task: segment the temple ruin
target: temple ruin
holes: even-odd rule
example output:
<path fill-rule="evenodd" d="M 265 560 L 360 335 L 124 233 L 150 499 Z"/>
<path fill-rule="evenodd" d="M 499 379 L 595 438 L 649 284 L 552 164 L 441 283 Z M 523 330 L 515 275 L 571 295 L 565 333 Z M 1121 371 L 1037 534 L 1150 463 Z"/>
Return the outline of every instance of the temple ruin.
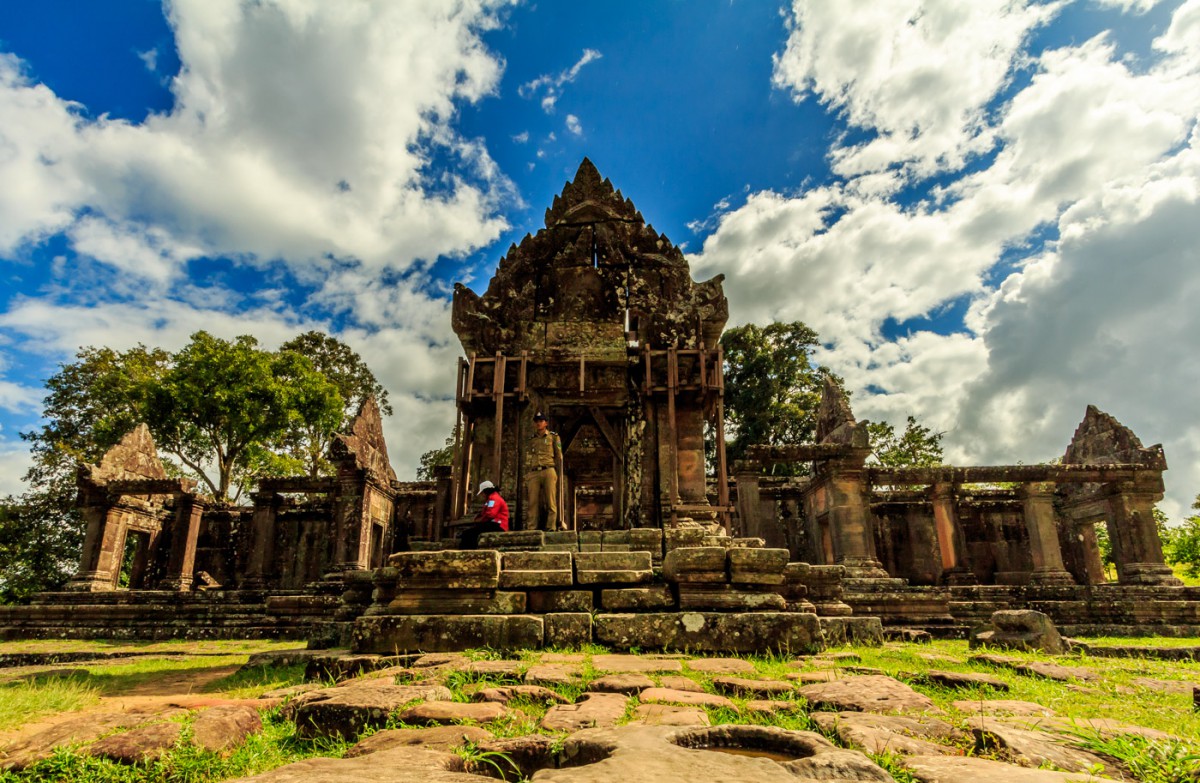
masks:
<path fill-rule="evenodd" d="M 1200 588 L 1183 587 L 1164 563 L 1153 514 L 1167 465 L 1161 446 L 1148 447 L 1112 417 L 1090 406 L 1059 462 L 1041 465 L 902 467 L 873 466 L 867 424 L 856 420 L 844 391 L 830 381 L 822 392 L 815 443 L 753 447 L 744 461 L 725 464 L 723 359 L 719 341 L 728 313 L 720 277 L 697 284 L 680 249 L 646 223 L 633 204 L 586 160 L 545 215 L 545 227 L 507 250 L 483 295 L 455 286 L 452 324 L 463 346 L 454 393 L 458 418 L 453 463 L 430 482 L 400 481 L 389 461 L 378 406 L 370 399 L 331 449 L 334 476 L 263 479 L 248 506 L 217 506 L 188 479 L 168 478 L 145 425 L 134 429 L 96 465 L 79 468 L 79 505 L 88 526 L 78 572 L 61 592 L 39 594 L 29 606 L 0 607 L 0 637 L 291 637 L 368 652 L 479 646 L 528 647 L 598 643 L 618 647 L 757 650 L 816 647 L 845 638 L 870 639 L 905 630 L 960 637 L 999 608 L 1033 607 L 1047 613 L 1068 633 L 1192 635 L 1200 632 Z M 546 411 L 564 443 L 564 475 L 560 485 L 566 532 L 533 530 L 522 495 L 523 453 L 535 411 Z M 513 532 L 483 535 L 481 551 L 457 551 L 454 524 L 473 515 L 474 485 L 486 478 L 502 488 L 513 510 Z M 1107 576 L 1096 539 L 1101 525 L 1111 540 L 1116 579 Z M 803 475 L 781 479 L 769 469 L 777 463 L 804 463 Z"/>

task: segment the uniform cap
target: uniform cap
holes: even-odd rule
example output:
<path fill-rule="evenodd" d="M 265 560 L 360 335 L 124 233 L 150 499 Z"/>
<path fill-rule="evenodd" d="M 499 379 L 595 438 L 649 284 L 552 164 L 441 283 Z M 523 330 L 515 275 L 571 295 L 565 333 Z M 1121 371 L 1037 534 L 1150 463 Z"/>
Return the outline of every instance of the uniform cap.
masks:
<path fill-rule="evenodd" d="M 477 494 L 482 494 L 486 490 L 491 489 L 495 489 L 495 485 L 489 480 L 485 480 L 480 483 Z"/>
<path fill-rule="evenodd" d="M 539 411 L 533 417 L 533 421 L 544 420 L 548 420 L 548 418 L 543 412 Z"/>

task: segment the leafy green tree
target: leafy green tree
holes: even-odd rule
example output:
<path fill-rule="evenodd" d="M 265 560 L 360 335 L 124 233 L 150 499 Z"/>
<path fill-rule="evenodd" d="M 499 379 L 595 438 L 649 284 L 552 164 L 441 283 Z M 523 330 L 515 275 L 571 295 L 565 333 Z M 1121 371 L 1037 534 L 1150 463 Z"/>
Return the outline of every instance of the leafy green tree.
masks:
<path fill-rule="evenodd" d="M 440 466 L 448 466 L 453 464 L 453 454 L 455 437 L 453 434 L 446 439 L 443 447 L 427 451 L 422 454 L 416 474 L 418 480 L 427 481 L 434 479 L 434 468 Z"/>
<path fill-rule="evenodd" d="M 75 569 L 83 535 L 83 522 L 75 506 L 77 464 L 94 463 L 140 421 L 148 423 L 169 474 L 196 476 L 219 501 L 236 500 L 254 478 L 266 475 L 296 475 L 326 468 L 323 458 L 333 433 L 345 424 L 367 394 L 374 394 L 384 411 L 390 411 L 386 393 L 357 354 L 332 337 L 318 333 L 302 334 L 278 352 L 263 351 L 250 336 L 227 342 L 200 331 L 178 354 L 139 345 L 124 352 L 104 347 L 84 347 L 47 380 L 42 426 L 21 436 L 29 443 L 34 462 L 24 478 L 28 488 L 21 496 L 0 499 L 0 601 L 8 602 L 61 583 Z"/>
<path fill-rule="evenodd" d="M 942 464 L 943 452 L 941 443 L 944 433 L 936 432 L 918 423 L 911 414 L 906 420 L 906 426 L 904 432 L 897 436 L 894 426 L 885 422 L 869 423 L 868 428 L 872 446 L 872 455 L 879 464 L 886 467 L 908 466 L 927 467 Z"/>
<path fill-rule="evenodd" d="M 146 391 L 145 419 L 160 449 L 173 455 L 204 483 L 218 502 L 236 501 L 249 482 L 276 466 L 291 467 L 286 461 L 272 460 L 267 453 L 286 440 L 290 430 L 306 428 L 320 432 L 332 432 L 341 424 L 344 402 L 336 387 L 321 374 L 306 357 L 293 351 L 268 352 L 259 348 L 256 338 L 244 335 L 229 342 L 202 331 L 194 334 L 190 343 L 172 357 L 171 366 Z"/>
<path fill-rule="evenodd" d="M 1160 525 L 1160 537 L 1163 543 L 1165 559 L 1169 564 L 1180 566 L 1187 577 L 1194 579 L 1200 578 L 1200 514 L 1187 517 L 1179 527 L 1170 528 Z M 1200 494 L 1191 507 L 1196 510 L 1200 510 Z"/>
<path fill-rule="evenodd" d="M 63 364 L 47 382 L 43 414 L 44 424 L 37 430 L 20 435 L 30 446 L 33 463 L 23 478 L 28 489 L 19 496 L 0 499 L 0 601 L 11 602 L 61 583 L 76 567 L 84 529 L 82 518 L 75 506 L 77 465 L 81 462 L 94 463 L 142 418 L 145 387 L 164 372 L 170 357 L 167 352 L 140 345 L 124 352 L 104 347 L 82 347 L 73 362 Z"/>
<path fill-rule="evenodd" d="M 819 345 L 817 334 L 803 323 L 797 321 L 789 323 L 776 322 L 763 326 L 751 324 L 727 330 L 721 337 L 725 363 L 725 409 L 728 428 L 733 438 L 727 442 L 727 455 L 730 460 L 743 459 L 749 446 L 760 444 L 783 445 L 811 442 L 815 434 L 816 415 L 827 370 L 814 365 L 811 352 Z"/>
<path fill-rule="evenodd" d="M 342 341 L 320 331 L 308 331 L 280 345 L 280 352 L 292 352 L 307 358 L 316 370 L 334 385 L 342 398 L 344 405 L 341 425 L 331 430 L 317 417 L 305 417 L 287 432 L 280 450 L 300 468 L 292 473 L 304 472 L 313 477 L 329 473 L 331 468 L 326 459 L 335 431 L 348 429 L 364 400 L 369 396 L 373 396 L 385 416 L 394 413 L 388 398 L 388 393 L 358 353 Z"/>

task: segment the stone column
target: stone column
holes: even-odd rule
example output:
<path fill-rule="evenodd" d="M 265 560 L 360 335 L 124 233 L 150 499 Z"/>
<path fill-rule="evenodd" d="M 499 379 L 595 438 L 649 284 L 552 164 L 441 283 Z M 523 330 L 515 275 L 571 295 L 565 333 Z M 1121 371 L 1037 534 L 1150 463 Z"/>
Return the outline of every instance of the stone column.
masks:
<path fill-rule="evenodd" d="M 336 577 L 340 572 L 364 569 L 359 558 L 362 534 L 368 508 L 366 504 L 366 479 L 356 470 L 344 470 L 339 472 L 337 496 L 334 503 L 335 515 L 335 532 L 333 573 Z"/>
<path fill-rule="evenodd" d="M 197 540 L 205 505 L 201 499 L 189 493 L 176 495 L 176 511 L 172 526 L 169 555 L 166 576 L 159 584 L 159 588 L 165 590 L 190 591 L 193 581 Z"/>
<path fill-rule="evenodd" d="M 1119 584 L 1151 584 L 1169 586 L 1181 586 L 1182 582 L 1175 577 L 1173 571 L 1165 562 L 1153 513 L 1154 505 L 1162 496 L 1161 480 L 1145 479 L 1123 482 L 1105 484 L 1104 491 L 1107 496 L 1110 517 L 1109 530 L 1113 537 L 1113 550 Z"/>
<path fill-rule="evenodd" d="M 246 575 L 239 586 L 245 589 L 266 589 L 271 583 L 271 565 L 274 561 L 276 540 L 276 529 L 275 523 L 281 496 L 274 492 L 255 492 L 251 496 L 254 503 Z"/>
<path fill-rule="evenodd" d="M 855 578 L 889 578 L 876 556 L 873 524 L 865 498 L 866 494 L 864 462 L 870 450 L 856 448 L 850 456 L 829 461 L 825 464 L 830 528 L 835 539 L 835 549 L 838 557 L 837 564 L 844 567 L 847 576 Z"/>
<path fill-rule="evenodd" d="M 750 463 L 740 462 L 736 465 L 735 479 L 737 498 L 737 510 L 740 530 L 736 534 L 745 537 L 761 537 L 759 518 L 759 506 L 761 502 L 759 486 L 759 474 L 756 466 Z"/>
<path fill-rule="evenodd" d="M 966 585 L 977 584 L 977 580 L 970 566 L 965 537 L 957 511 L 955 486 L 947 482 L 939 482 L 930 486 L 929 493 L 943 571 L 942 578 L 945 583 L 952 585 Z"/>
<path fill-rule="evenodd" d="M 1032 584 L 1049 585 L 1074 585 L 1074 580 L 1064 566 L 1058 534 L 1055 510 L 1053 505 L 1055 485 L 1049 482 L 1030 482 L 1022 485 L 1019 494 L 1024 504 L 1024 520 L 1030 538 L 1031 554 L 1034 567 L 1030 580 Z"/>
<path fill-rule="evenodd" d="M 118 507 L 93 503 L 82 507 L 82 511 L 88 526 L 79 572 L 66 584 L 67 591 L 98 592 L 114 590 L 119 576 L 125 538 L 124 514 Z"/>

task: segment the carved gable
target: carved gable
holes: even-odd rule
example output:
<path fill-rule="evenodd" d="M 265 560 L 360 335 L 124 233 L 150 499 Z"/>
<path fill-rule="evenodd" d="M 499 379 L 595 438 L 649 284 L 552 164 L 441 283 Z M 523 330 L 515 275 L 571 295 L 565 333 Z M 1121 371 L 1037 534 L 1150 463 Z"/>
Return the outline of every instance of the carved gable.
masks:
<path fill-rule="evenodd" d="M 113 481 L 167 478 L 163 465 L 157 454 L 156 447 L 147 425 L 142 423 L 125 435 L 120 442 L 106 452 L 98 465 L 85 465 L 80 474 L 94 484 L 103 484 Z"/>
<path fill-rule="evenodd" d="M 367 471 L 370 476 L 381 483 L 389 484 L 396 479 L 396 475 L 390 464 L 382 428 L 382 415 L 374 396 L 369 396 L 363 402 L 348 434 L 338 434 L 333 444 L 332 451 L 334 460 L 353 460 L 355 467 Z"/>
<path fill-rule="evenodd" d="M 1083 420 L 1076 430 L 1063 458 L 1065 464 L 1098 464 L 1115 463 L 1157 465 L 1161 463 L 1165 468 L 1165 460 L 1161 446 L 1145 447 L 1134 433 L 1113 417 L 1089 404 Z"/>

